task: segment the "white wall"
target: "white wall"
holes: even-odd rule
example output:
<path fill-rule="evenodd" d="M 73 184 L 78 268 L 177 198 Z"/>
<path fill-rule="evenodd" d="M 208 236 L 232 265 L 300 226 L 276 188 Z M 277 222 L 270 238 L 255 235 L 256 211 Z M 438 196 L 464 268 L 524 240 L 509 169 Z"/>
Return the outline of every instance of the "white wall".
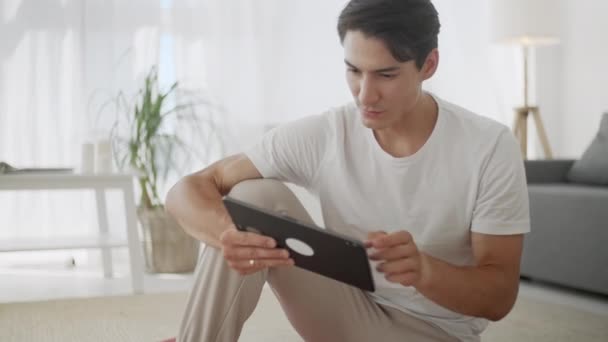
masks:
<path fill-rule="evenodd" d="M 608 111 L 608 21 L 605 17 L 608 13 L 608 0 L 561 0 L 564 12 L 560 46 L 538 49 L 538 97 L 550 140 L 557 157 L 579 157 L 591 141 L 597 131 L 602 113 Z"/>
<path fill-rule="evenodd" d="M 436 93 L 441 97 L 481 115 L 487 116 L 508 125 L 512 122 L 512 108 L 516 106 L 520 100 L 521 91 L 517 86 L 521 85 L 520 64 L 520 55 L 516 49 L 492 43 L 490 35 L 490 2 L 486 0 L 432 0 L 438 11 L 441 24 L 439 39 L 440 62 L 437 72 L 426 84 L 426 88 Z"/>

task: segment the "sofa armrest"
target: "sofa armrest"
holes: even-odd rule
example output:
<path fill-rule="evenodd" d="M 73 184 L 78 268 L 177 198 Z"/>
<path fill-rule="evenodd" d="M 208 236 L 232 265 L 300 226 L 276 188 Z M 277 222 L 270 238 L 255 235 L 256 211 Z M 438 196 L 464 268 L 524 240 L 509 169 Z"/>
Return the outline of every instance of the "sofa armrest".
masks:
<path fill-rule="evenodd" d="M 563 183 L 567 182 L 567 174 L 575 160 L 565 159 L 560 160 L 525 160 L 524 162 L 526 173 L 527 181 L 529 184 L 538 183 Z"/>

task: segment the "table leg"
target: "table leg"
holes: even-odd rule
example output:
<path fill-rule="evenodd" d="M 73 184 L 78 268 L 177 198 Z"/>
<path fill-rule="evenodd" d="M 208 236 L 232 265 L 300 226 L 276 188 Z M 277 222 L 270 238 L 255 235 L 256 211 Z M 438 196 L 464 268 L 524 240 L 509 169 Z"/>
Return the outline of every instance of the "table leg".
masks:
<path fill-rule="evenodd" d="M 127 234 L 132 282 L 133 293 L 143 293 L 143 259 L 138 230 L 136 212 L 133 189 L 133 182 L 129 181 L 123 188 L 124 200 L 126 214 Z"/>
<path fill-rule="evenodd" d="M 109 236 L 108 219 L 106 201 L 105 190 L 97 188 L 95 190 L 97 209 L 98 227 L 101 238 L 105 238 Z M 112 277 L 113 270 L 111 249 L 109 247 L 101 248 L 102 261 L 104 273 L 104 277 L 108 278 Z"/>

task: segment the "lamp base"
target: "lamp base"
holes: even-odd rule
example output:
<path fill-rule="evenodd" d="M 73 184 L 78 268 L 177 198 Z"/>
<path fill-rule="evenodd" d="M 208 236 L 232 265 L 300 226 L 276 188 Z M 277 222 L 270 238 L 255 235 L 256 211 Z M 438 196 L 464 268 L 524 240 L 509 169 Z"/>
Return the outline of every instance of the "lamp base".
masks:
<path fill-rule="evenodd" d="M 521 151 L 523 158 L 527 160 L 527 153 L 528 147 L 527 140 L 528 136 L 527 121 L 529 115 L 531 114 L 535 122 L 536 130 L 546 158 L 551 160 L 553 157 L 552 152 L 540 114 L 539 107 L 534 106 L 515 107 L 515 120 L 513 126 L 513 132 L 520 143 Z"/>

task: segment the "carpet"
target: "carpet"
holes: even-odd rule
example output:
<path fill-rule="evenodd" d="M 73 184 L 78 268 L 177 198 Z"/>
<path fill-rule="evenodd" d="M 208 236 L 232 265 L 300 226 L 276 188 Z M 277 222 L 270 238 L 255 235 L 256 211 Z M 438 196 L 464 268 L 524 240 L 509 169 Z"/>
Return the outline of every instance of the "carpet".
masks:
<path fill-rule="evenodd" d="M 108 341 L 116 342 L 123 341 L 159 341 L 174 337 L 186 299 L 186 293 L 167 293 L 132 296 L 58 300 L 40 302 L 0 304 L 0 341 L 23 342 Z M 583 311 L 575 310 L 570 307 L 528 299 L 520 296 L 512 312 L 502 321 L 491 324 L 481 338 L 485 341 L 533 341 L 537 342 L 576 341 L 608 341 L 608 317 Z M 251 342 L 282 342 L 301 341 L 282 313 L 278 303 L 270 291 L 265 289 L 257 309 L 246 324 L 240 341 Z"/>

